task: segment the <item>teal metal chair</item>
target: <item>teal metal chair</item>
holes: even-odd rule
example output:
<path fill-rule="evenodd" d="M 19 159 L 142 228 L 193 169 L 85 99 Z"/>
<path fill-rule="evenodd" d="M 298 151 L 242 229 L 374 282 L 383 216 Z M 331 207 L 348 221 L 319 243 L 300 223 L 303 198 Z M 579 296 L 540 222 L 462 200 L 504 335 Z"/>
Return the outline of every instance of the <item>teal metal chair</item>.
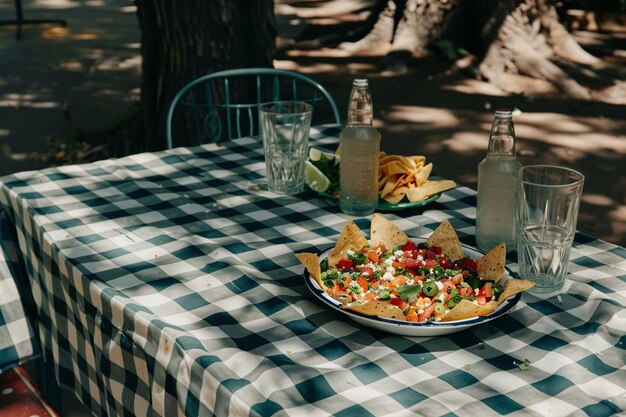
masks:
<path fill-rule="evenodd" d="M 312 124 L 331 123 L 341 124 L 341 120 L 335 100 L 323 86 L 307 76 L 296 72 L 266 68 L 247 68 L 221 71 L 205 75 L 190 82 L 179 91 L 170 105 L 166 122 L 166 135 L 168 148 L 226 141 L 239 137 L 259 135 L 258 107 L 263 103 L 277 100 L 309 102 L 313 107 Z"/>

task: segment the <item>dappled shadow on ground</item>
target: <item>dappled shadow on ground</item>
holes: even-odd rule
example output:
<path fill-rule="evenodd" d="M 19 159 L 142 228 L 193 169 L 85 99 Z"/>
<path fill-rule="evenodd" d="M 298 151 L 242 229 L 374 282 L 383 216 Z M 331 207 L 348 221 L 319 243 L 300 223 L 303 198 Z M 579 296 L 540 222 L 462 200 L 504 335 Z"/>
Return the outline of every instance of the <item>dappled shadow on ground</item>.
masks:
<path fill-rule="evenodd" d="M 105 2 L 91 2 L 78 0 L 58 2 L 24 2 L 24 18 L 29 19 L 65 19 L 68 27 L 51 24 L 23 26 L 21 40 L 15 40 L 15 26 L 0 26 L 0 127 L 0 175 L 26 170 L 43 168 L 51 163 L 40 158 L 47 155 L 51 147 L 50 141 L 70 138 L 79 131 L 101 128 L 126 116 L 134 110 L 140 83 L 139 31 L 134 6 L 126 0 L 113 0 Z M 15 17 L 13 2 L 0 2 L 0 19 L 11 19 Z"/>
<path fill-rule="evenodd" d="M 284 7 L 278 17 L 283 36 L 279 44 L 283 46 L 276 62 L 276 67 L 306 72 L 327 87 L 337 101 L 341 111 L 345 112 L 352 79 L 358 76 L 369 77 L 375 110 L 376 125 L 382 132 L 382 149 L 389 153 L 425 155 L 433 164 L 436 173 L 464 185 L 476 188 L 477 166 L 485 154 L 490 126 L 495 108 L 509 107 L 520 110 L 514 119 L 517 136 L 518 157 L 524 165 L 539 163 L 563 165 L 579 170 L 586 176 L 585 189 L 579 219 L 579 230 L 626 247 L 626 116 L 626 106 L 598 101 L 582 101 L 560 98 L 551 91 L 538 90 L 536 95 L 527 96 L 527 84 L 521 85 L 519 94 L 511 95 L 450 68 L 449 64 L 435 56 L 412 60 L 408 73 L 397 75 L 386 73 L 382 65 L 384 54 L 374 51 L 369 55 L 350 56 L 334 47 L 351 37 L 372 1 L 353 2 L 351 6 L 339 0 L 322 2 L 284 0 L 277 2 Z M 609 63 L 620 63 L 626 49 L 626 36 L 582 32 L 576 35 L 583 46 Z M 624 102 L 622 97 L 612 102 Z M 358 13 L 350 13 L 350 6 Z"/>

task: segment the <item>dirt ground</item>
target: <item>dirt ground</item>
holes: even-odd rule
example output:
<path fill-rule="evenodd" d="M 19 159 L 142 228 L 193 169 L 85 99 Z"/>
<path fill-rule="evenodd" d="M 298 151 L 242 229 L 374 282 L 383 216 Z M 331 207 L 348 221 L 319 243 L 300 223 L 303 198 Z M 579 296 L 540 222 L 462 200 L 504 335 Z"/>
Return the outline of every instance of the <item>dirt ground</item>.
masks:
<path fill-rule="evenodd" d="M 368 56 L 347 56 L 333 47 L 342 39 L 337 34 L 347 35 L 364 16 L 352 13 L 349 7 L 340 10 L 341 2 L 278 1 L 279 45 L 283 46 L 276 63 L 277 67 L 307 73 L 326 87 L 336 99 L 341 111 L 345 112 L 352 79 L 361 75 L 369 79 L 374 104 L 375 124 L 382 133 L 382 149 L 391 154 L 421 154 L 434 164 L 434 171 L 439 175 L 476 189 L 477 166 L 486 153 L 488 134 L 495 108 L 519 109 L 514 117 L 518 158 L 523 165 L 542 163 L 567 166 L 579 170 L 586 178 L 578 224 L 579 230 L 626 247 L 626 97 L 612 97 L 612 103 L 563 99 L 544 89 L 536 90 L 533 96 L 527 96 L 530 88 L 537 85 L 522 79 L 512 80 L 512 88 L 519 88 L 520 94 L 508 94 L 488 84 L 475 80 L 460 72 L 449 71 L 449 64 L 436 57 L 414 60 L 407 74 L 397 75 L 385 73 L 382 63 L 385 55 L 373 53 Z M 576 39 L 589 51 L 608 62 L 626 64 L 626 33 L 576 32 Z"/>
<path fill-rule="evenodd" d="M 361 8 L 374 0 L 275 0 L 280 47 L 275 66 L 307 73 L 327 87 L 335 98 L 341 111 L 345 112 L 352 79 L 360 75 L 369 78 L 375 107 L 376 124 L 383 136 L 382 148 L 389 153 L 425 155 L 434 165 L 436 174 L 476 188 L 476 167 L 486 153 L 488 131 L 496 108 L 505 107 L 517 108 L 521 113 L 515 116 L 518 156 L 523 164 L 548 163 L 570 166 L 586 174 L 585 191 L 579 219 L 579 230 L 626 247 L 626 107 L 623 97 L 614 97 L 613 103 L 567 100 L 552 97 L 549 92 L 531 96 L 526 95 L 535 84 L 512 79 L 511 86 L 520 88 L 519 94 L 508 94 L 458 72 L 448 72 L 449 64 L 433 58 L 413 60 L 408 73 L 401 75 L 386 74 L 381 64 L 384 55 L 350 56 L 340 53 L 332 46 L 349 37 L 351 32 L 368 14 Z M 140 89 L 140 36 L 134 6 L 126 0 L 110 0 L 104 3 L 83 1 L 68 3 L 43 2 L 29 4 L 25 12 L 27 18 L 64 18 L 68 23 L 66 28 L 50 25 L 24 27 L 23 40 L 15 41 L 13 27 L 0 26 L 0 175 L 44 167 L 49 164 L 37 157 L 48 152 L 50 139 L 70 136 L 77 131 L 108 126 L 133 111 Z M 579 31 L 575 36 L 585 48 L 607 61 L 626 64 L 626 32 L 601 33 L 594 31 Z M 0 17 L 11 18 L 14 12 L 12 2 L 0 2 Z"/>

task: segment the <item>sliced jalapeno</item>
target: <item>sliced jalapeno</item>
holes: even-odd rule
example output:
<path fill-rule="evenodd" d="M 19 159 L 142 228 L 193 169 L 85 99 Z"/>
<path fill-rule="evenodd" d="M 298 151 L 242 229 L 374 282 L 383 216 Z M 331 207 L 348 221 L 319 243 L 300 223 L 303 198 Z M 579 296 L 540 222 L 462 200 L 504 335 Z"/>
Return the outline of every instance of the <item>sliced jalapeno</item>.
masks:
<path fill-rule="evenodd" d="M 432 297 L 436 295 L 439 291 L 439 289 L 437 285 L 434 281 L 429 280 L 424 283 L 422 288 L 422 292 L 423 292 L 425 296 Z"/>
<path fill-rule="evenodd" d="M 435 302 L 434 306 L 434 310 L 436 314 L 444 314 L 446 309 L 442 302 L 438 301 L 439 302 Z"/>

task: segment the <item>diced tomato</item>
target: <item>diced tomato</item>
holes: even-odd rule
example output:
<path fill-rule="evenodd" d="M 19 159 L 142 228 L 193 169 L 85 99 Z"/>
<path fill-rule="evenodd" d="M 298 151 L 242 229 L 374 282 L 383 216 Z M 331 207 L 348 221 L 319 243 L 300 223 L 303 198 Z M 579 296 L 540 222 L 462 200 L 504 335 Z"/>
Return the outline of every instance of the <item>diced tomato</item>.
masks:
<path fill-rule="evenodd" d="M 406 282 L 406 277 L 402 275 L 396 275 L 390 282 L 390 287 L 392 288 L 398 286 L 404 285 Z"/>
<path fill-rule="evenodd" d="M 451 262 L 450 261 L 446 256 L 440 255 L 439 262 L 439 264 L 442 268 L 447 269 L 451 266 Z"/>
<path fill-rule="evenodd" d="M 340 286 L 336 280 L 335 279 L 334 284 L 332 290 L 333 293 L 338 293 L 343 291 L 343 287 L 341 285 Z"/>
<path fill-rule="evenodd" d="M 401 260 L 393 261 L 392 262 L 392 267 L 395 269 L 402 269 L 406 268 L 406 264 L 404 259 L 399 259 Z"/>
<path fill-rule="evenodd" d="M 415 274 L 414 277 L 414 281 L 423 282 L 424 282 L 428 279 L 427 278 L 426 276 L 422 276 Z"/>
<path fill-rule="evenodd" d="M 476 271 L 477 269 L 477 263 L 474 259 L 464 258 L 456 262 L 457 265 L 461 267 L 471 269 L 472 271 Z"/>
<path fill-rule="evenodd" d="M 368 259 L 372 262 L 376 264 L 380 263 L 379 262 L 379 255 L 376 251 L 372 250 L 370 250 L 367 254 Z"/>
<path fill-rule="evenodd" d="M 464 274 L 460 273 L 451 278 L 451 282 L 456 285 L 460 284 L 460 281 L 461 283 L 463 279 L 463 275 Z"/>
<path fill-rule="evenodd" d="M 419 318 L 417 313 L 414 308 L 411 308 L 407 314 L 406 313 L 405 317 L 407 321 L 417 322 Z"/>
<path fill-rule="evenodd" d="M 448 280 L 443 280 L 439 281 L 443 284 L 443 286 L 442 290 L 435 296 L 430 298 L 437 298 L 438 294 L 441 292 L 448 294 L 448 289 L 452 289 L 456 288 L 456 286 L 454 282 L 450 279 L 446 279 Z"/>
<path fill-rule="evenodd" d="M 342 259 L 338 261 L 337 266 L 338 270 L 348 269 L 352 268 L 354 264 L 352 260 L 348 259 Z"/>
<path fill-rule="evenodd" d="M 481 305 L 485 305 L 487 302 L 485 295 L 482 294 L 478 294 L 480 295 L 474 297 L 480 306 Z"/>
<path fill-rule="evenodd" d="M 489 300 L 493 297 L 493 290 L 492 283 L 490 282 L 488 282 L 484 284 L 481 289 L 480 292 L 482 294 Z"/>
<path fill-rule="evenodd" d="M 410 268 L 415 269 L 419 268 L 422 264 L 421 262 L 411 258 L 407 258 L 409 259 L 405 259 L 405 264 L 406 268 Z"/>
<path fill-rule="evenodd" d="M 425 267 L 429 269 L 436 268 L 434 267 L 438 266 L 437 262 L 433 259 L 427 259 L 424 264 Z"/>
<path fill-rule="evenodd" d="M 412 251 L 417 249 L 417 245 L 414 242 L 410 241 L 406 243 L 405 243 L 402 248 L 403 251 Z"/>
<path fill-rule="evenodd" d="M 443 253 L 443 249 L 439 246 L 432 246 L 430 249 L 437 255 L 442 255 Z"/>
<path fill-rule="evenodd" d="M 459 289 L 459 295 L 462 297 L 469 297 L 473 295 L 473 291 L 472 288 L 468 287 L 462 287 L 460 288 Z"/>
<path fill-rule="evenodd" d="M 367 293 L 363 295 L 362 299 L 365 301 L 372 301 L 376 299 L 376 294 L 372 293 Z"/>
<path fill-rule="evenodd" d="M 372 267 L 365 265 L 360 265 L 356 268 L 369 280 L 375 279 L 374 278 L 374 271 Z"/>
<path fill-rule="evenodd" d="M 408 305 L 407 302 L 402 299 L 398 297 L 391 297 L 389 300 L 390 303 L 397 306 L 398 307 L 402 310 L 404 311 Z"/>
<path fill-rule="evenodd" d="M 423 313 L 419 314 L 418 315 L 418 320 L 419 322 L 424 321 L 431 317 L 434 310 L 434 303 L 431 303 L 431 305 L 425 309 Z"/>
<path fill-rule="evenodd" d="M 359 276 L 356 280 L 357 284 L 362 288 L 363 292 L 366 292 L 369 288 L 369 286 L 366 280 L 363 276 Z"/>
<path fill-rule="evenodd" d="M 435 259 L 437 255 L 435 251 L 431 249 L 430 249 L 426 252 L 425 259 L 429 260 L 433 260 Z"/>

